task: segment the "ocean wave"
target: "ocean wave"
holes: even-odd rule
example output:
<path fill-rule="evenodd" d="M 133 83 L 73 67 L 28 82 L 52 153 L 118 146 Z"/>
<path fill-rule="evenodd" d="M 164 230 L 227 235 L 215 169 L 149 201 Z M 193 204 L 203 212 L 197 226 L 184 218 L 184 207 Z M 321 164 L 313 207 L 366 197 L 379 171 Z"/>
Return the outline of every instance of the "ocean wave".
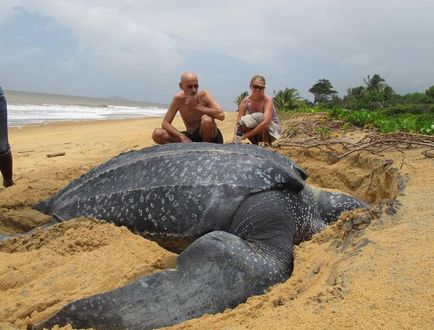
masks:
<path fill-rule="evenodd" d="M 8 122 L 11 127 L 62 121 L 96 120 L 120 119 L 150 117 L 162 117 L 166 113 L 167 109 L 156 106 L 146 106 L 142 107 L 136 106 L 112 105 L 111 104 L 94 106 L 71 105 L 53 104 L 8 104 Z"/>

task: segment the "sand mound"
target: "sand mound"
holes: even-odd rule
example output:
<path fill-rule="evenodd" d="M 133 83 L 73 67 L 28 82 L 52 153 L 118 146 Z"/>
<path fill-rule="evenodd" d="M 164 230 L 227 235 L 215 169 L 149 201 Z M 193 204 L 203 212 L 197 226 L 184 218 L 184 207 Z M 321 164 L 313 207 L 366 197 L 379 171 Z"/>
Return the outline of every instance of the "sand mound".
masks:
<path fill-rule="evenodd" d="M 0 289 L 2 293 L 0 315 L 0 320 L 13 323 L 17 326 L 25 326 L 29 321 L 38 323 L 61 308 L 65 303 L 97 293 L 101 293 L 122 286 L 144 275 L 170 267 L 174 267 L 176 263 L 176 255 L 162 249 L 155 243 L 133 234 L 123 227 L 121 228 L 89 218 L 81 218 L 56 225 L 44 230 L 36 230 L 32 235 L 14 238 L 0 244 Z"/>

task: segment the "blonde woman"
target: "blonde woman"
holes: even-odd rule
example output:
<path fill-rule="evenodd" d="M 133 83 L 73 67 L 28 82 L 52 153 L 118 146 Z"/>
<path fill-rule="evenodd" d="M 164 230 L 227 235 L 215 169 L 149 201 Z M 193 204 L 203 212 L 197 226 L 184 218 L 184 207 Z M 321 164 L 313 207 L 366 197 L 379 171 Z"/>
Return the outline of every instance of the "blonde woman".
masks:
<path fill-rule="evenodd" d="M 258 144 L 263 141 L 265 145 L 271 146 L 272 142 L 280 137 L 280 132 L 281 128 L 280 123 L 275 111 L 272 97 L 265 94 L 266 82 L 265 78 L 260 75 L 255 75 L 250 82 L 250 95 L 243 99 L 239 106 L 237 120 L 234 131 L 234 142 L 240 142 L 245 139 L 247 139 L 253 144 Z"/>

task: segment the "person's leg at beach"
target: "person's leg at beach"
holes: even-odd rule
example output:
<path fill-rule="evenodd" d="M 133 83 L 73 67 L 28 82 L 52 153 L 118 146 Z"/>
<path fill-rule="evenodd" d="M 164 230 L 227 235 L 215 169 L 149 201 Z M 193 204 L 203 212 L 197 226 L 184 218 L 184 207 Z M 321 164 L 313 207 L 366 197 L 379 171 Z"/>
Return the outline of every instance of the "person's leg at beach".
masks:
<path fill-rule="evenodd" d="M 203 115 L 201 119 L 201 124 L 200 128 L 196 131 L 191 133 L 186 131 L 181 133 L 188 138 L 193 142 L 204 142 L 223 143 L 223 138 L 221 132 L 219 131 L 213 118 L 207 115 Z M 156 143 L 160 144 L 175 143 L 180 142 L 173 136 L 169 132 L 162 128 L 156 128 L 153 133 L 152 138 Z"/>
<path fill-rule="evenodd" d="M 165 129 L 161 128 L 156 128 L 153 133 L 152 135 L 152 139 L 158 144 L 162 144 L 173 143 L 180 142 L 176 140 L 176 138 L 169 134 Z"/>
<path fill-rule="evenodd" d="M 14 184 L 13 179 L 13 168 L 12 170 L 13 161 L 8 140 L 7 115 L 7 105 L 5 97 L 1 95 L 0 100 L 0 171 L 3 177 L 3 186 L 6 187 L 12 186 Z"/>
<path fill-rule="evenodd" d="M 261 141 L 260 136 L 256 135 L 255 136 L 249 137 L 248 140 L 253 144 L 258 145 L 260 141 Z M 241 125 L 240 124 L 239 129 L 243 135 L 244 134 L 252 130 L 254 128 L 249 128 L 243 125 Z"/>
<path fill-rule="evenodd" d="M 262 134 L 262 141 L 263 141 L 265 146 L 272 146 L 273 139 L 268 130 L 265 130 Z"/>
<path fill-rule="evenodd" d="M 9 150 L 7 153 L 0 156 L 0 170 L 2 174 L 3 178 L 3 186 L 5 187 L 9 187 L 13 185 L 14 184 L 13 177 L 13 160 L 11 151 Z"/>
<path fill-rule="evenodd" d="M 240 132 L 243 134 L 247 133 L 256 128 L 258 124 L 262 122 L 263 118 L 263 114 L 261 113 L 256 113 L 252 114 L 248 114 L 242 117 L 240 121 L 239 128 Z M 255 135 L 248 138 L 249 141 L 253 144 L 257 145 L 261 142 L 263 141 L 263 133 L 259 133 Z"/>
<path fill-rule="evenodd" d="M 199 133 L 201 137 L 202 142 L 224 143 L 223 142 L 223 140 L 215 122 L 215 121 L 212 117 L 207 115 L 203 115 L 201 118 L 201 125 L 199 131 Z"/>

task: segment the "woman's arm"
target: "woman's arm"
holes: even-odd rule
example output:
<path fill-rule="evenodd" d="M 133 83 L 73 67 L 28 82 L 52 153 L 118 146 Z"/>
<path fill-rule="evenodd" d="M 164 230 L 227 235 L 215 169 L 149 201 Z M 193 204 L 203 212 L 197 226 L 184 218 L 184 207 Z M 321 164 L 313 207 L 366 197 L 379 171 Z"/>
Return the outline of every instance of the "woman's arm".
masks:
<path fill-rule="evenodd" d="M 248 97 L 247 97 L 241 101 L 238 108 L 238 113 L 236 122 L 234 128 L 234 134 L 233 141 L 235 142 L 237 132 L 239 124 L 241 117 L 245 115 L 247 108 L 247 101 Z"/>

